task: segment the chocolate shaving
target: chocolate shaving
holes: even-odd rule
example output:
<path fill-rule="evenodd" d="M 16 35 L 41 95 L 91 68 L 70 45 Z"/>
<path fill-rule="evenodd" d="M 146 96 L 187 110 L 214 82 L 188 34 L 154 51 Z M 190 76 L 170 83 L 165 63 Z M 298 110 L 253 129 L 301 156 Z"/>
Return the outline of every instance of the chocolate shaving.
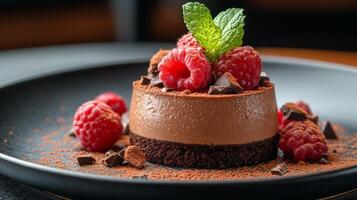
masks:
<path fill-rule="evenodd" d="M 281 176 L 287 173 L 288 172 L 288 168 L 286 164 L 287 163 L 281 163 L 275 166 L 275 167 L 271 169 L 271 172 L 273 175 L 277 175 Z"/>
<path fill-rule="evenodd" d="M 102 162 L 105 166 L 110 167 L 114 167 L 120 165 L 124 162 L 124 159 L 121 157 L 120 157 L 118 153 L 114 152 L 112 153 L 105 158 Z"/>
<path fill-rule="evenodd" d="M 323 133 L 324 134 L 326 139 L 334 139 L 334 140 L 338 139 L 338 138 L 335 131 L 332 126 L 332 124 L 328 121 L 323 121 L 321 125 L 321 129 Z"/>
<path fill-rule="evenodd" d="M 105 153 L 106 158 L 107 157 L 112 154 L 114 153 L 118 153 L 116 152 L 111 149 L 109 150 Z"/>
<path fill-rule="evenodd" d="M 96 161 L 94 157 L 90 154 L 85 154 L 87 155 L 81 155 L 77 156 L 77 160 L 79 165 L 81 166 L 86 165 L 90 165 L 95 163 Z"/>
<path fill-rule="evenodd" d="M 323 159 L 322 157 L 319 161 L 320 164 L 328 164 L 329 163 L 327 159 L 323 157 Z"/>
<path fill-rule="evenodd" d="M 287 113 L 286 117 L 288 120 L 301 121 L 306 120 L 307 118 L 305 114 L 297 111 L 295 110 L 291 110 Z"/>
<path fill-rule="evenodd" d="M 264 87 L 269 85 L 270 81 L 270 78 L 268 76 L 266 72 L 261 72 L 260 76 L 259 85 Z"/>
<path fill-rule="evenodd" d="M 214 95 L 215 94 L 238 94 L 243 92 L 243 89 L 236 80 L 236 79 L 233 75 L 228 72 L 227 72 L 221 76 L 215 83 L 212 87 L 211 85 L 208 92 L 208 94 Z"/>
<path fill-rule="evenodd" d="M 308 120 L 309 119 L 316 124 L 320 123 L 319 122 L 319 116 L 315 115 L 311 116 L 308 116 Z"/>
<path fill-rule="evenodd" d="M 288 103 L 284 104 L 281 108 L 281 112 L 282 111 L 284 116 L 285 116 L 292 110 L 298 113 L 305 114 L 303 115 L 308 116 L 308 113 L 304 110 L 295 104 L 293 103 Z"/>
<path fill-rule="evenodd" d="M 146 76 L 141 76 L 140 81 L 141 85 L 149 85 L 151 83 L 151 79 Z"/>
<path fill-rule="evenodd" d="M 137 147 L 132 145 L 132 146 L 127 147 L 124 152 L 124 160 L 126 161 L 132 166 L 139 169 L 143 168 L 144 165 L 146 161 L 146 156 L 144 152 Z"/>
<path fill-rule="evenodd" d="M 150 85 L 153 86 L 161 88 L 165 86 L 164 85 L 163 83 L 157 75 L 155 78 L 154 76 L 151 80 L 151 81 Z"/>

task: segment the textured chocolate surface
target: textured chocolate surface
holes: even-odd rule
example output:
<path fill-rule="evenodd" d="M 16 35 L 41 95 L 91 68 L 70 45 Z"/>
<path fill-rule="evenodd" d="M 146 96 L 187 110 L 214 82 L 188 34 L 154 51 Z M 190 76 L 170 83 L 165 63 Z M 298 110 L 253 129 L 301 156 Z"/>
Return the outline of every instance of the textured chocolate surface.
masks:
<path fill-rule="evenodd" d="M 256 90 L 248 91 L 238 94 L 207 95 L 207 92 L 186 94 L 177 91 L 169 92 L 162 92 L 160 88 L 141 85 L 139 80 L 133 83 L 133 89 L 130 113 L 130 130 L 131 132 L 144 137 L 158 140 L 188 144 L 212 144 L 216 145 L 243 144 L 259 141 L 273 137 L 277 131 L 277 109 L 275 96 L 274 85 L 272 84 L 268 87 L 261 87 Z"/>
<path fill-rule="evenodd" d="M 268 161 L 275 158 L 277 154 L 277 146 L 279 135 L 277 134 L 271 138 L 263 140 L 263 141 L 240 145 L 205 145 L 183 144 L 156 140 L 142 137 L 136 134 L 130 133 L 130 142 L 145 151 L 148 161 L 155 164 L 159 164 L 172 167 L 197 168 L 228 168 L 256 164 L 264 161 Z"/>

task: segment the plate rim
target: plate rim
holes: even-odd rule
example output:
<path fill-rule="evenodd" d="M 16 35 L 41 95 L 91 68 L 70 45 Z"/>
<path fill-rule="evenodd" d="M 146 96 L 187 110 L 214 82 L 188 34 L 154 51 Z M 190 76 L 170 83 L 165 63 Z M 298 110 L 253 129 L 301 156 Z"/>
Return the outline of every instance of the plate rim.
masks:
<path fill-rule="evenodd" d="M 41 172 L 45 172 L 54 175 L 65 176 L 75 178 L 88 179 L 98 181 L 103 181 L 115 183 L 133 184 L 164 185 L 187 185 L 191 186 L 196 185 L 212 185 L 251 184 L 272 183 L 276 184 L 283 183 L 287 181 L 291 182 L 310 181 L 333 178 L 334 176 L 349 175 L 353 174 L 357 175 L 357 166 L 327 171 L 319 172 L 311 174 L 263 178 L 261 177 L 253 179 L 205 180 L 156 180 L 134 179 L 120 177 L 116 177 L 87 173 L 79 172 L 41 165 L 10 156 L 0 152 L 0 159 L 6 162 Z M 117 65 L 149 63 L 147 59 L 126 59 L 114 61 L 75 66 L 73 68 L 61 70 L 56 70 L 39 74 L 30 74 L 29 76 L 18 78 L 3 82 L 0 86 L 0 91 L 13 86 L 35 80 L 51 76 L 61 75 L 67 73 L 73 73 L 92 69 L 109 67 Z M 262 56 L 263 62 L 267 62 L 281 64 L 293 64 L 306 67 L 321 68 L 349 72 L 357 75 L 357 68 L 347 65 L 330 62 L 281 56 Z M 0 172 L 6 175 L 5 171 L 0 166 Z M 10 177 L 17 179 L 14 175 Z"/>

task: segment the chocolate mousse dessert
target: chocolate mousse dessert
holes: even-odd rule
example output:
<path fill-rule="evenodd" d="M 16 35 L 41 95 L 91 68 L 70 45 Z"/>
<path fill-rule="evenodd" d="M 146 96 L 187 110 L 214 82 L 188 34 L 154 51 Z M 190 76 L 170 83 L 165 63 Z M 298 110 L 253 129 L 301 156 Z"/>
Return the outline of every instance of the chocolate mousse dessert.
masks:
<path fill-rule="evenodd" d="M 177 47 L 171 50 L 160 50 L 152 57 L 147 75 L 133 83 L 133 88 L 130 113 L 130 139 L 131 143 L 141 148 L 145 153 L 149 162 L 174 167 L 197 168 L 227 168 L 254 164 L 273 159 L 276 155 L 279 136 L 278 131 L 277 108 L 274 87 L 265 73 L 261 73 L 262 65 L 259 53 L 249 46 L 242 46 L 244 19 L 243 9 L 231 8 L 212 19 L 210 12 L 202 3 L 186 3 L 183 7 L 184 20 L 189 31 L 178 40 Z"/>

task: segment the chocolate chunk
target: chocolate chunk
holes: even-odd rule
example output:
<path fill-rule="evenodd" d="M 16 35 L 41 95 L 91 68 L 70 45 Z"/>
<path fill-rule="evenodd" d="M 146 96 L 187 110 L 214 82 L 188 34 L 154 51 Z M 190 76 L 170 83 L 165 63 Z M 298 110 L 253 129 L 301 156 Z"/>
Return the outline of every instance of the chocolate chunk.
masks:
<path fill-rule="evenodd" d="M 120 157 L 118 153 L 114 152 L 112 153 L 105 158 L 102 162 L 105 166 L 110 167 L 114 167 L 118 165 L 121 165 L 124 161 L 125 160 L 121 157 Z"/>
<path fill-rule="evenodd" d="M 161 88 L 165 86 L 164 85 L 163 83 L 157 75 L 156 77 L 152 78 L 151 81 L 150 85 L 153 86 Z"/>
<path fill-rule="evenodd" d="M 111 150 L 115 152 L 119 152 L 125 148 L 125 145 L 123 144 L 114 144 L 111 148 Z"/>
<path fill-rule="evenodd" d="M 67 133 L 66 135 L 70 137 L 76 137 L 76 135 L 74 129 L 70 129 Z"/>
<path fill-rule="evenodd" d="M 306 115 L 303 113 L 299 112 L 295 110 L 290 110 L 287 114 L 286 116 L 288 120 L 301 121 L 305 120 L 306 119 L 307 119 Z"/>
<path fill-rule="evenodd" d="M 236 79 L 231 73 L 227 72 L 221 76 L 215 83 L 214 86 L 210 86 L 210 88 L 208 94 L 238 94 L 243 92 L 243 89 L 239 84 Z"/>
<path fill-rule="evenodd" d="M 79 165 L 81 166 L 86 165 L 90 165 L 95 163 L 96 161 L 94 157 L 90 154 L 85 154 L 87 155 L 81 155 L 77 156 L 77 160 Z"/>
<path fill-rule="evenodd" d="M 281 108 L 281 112 L 282 111 L 284 116 L 288 115 L 291 110 L 292 110 L 298 113 L 305 114 L 303 115 L 308 116 L 308 113 L 304 110 L 295 104 L 293 103 L 288 103 L 284 104 Z"/>
<path fill-rule="evenodd" d="M 261 72 L 260 76 L 259 85 L 265 87 L 263 86 L 268 86 L 269 82 L 270 84 L 270 79 L 266 73 L 265 72 Z"/>
<path fill-rule="evenodd" d="M 321 129 L 323 133 L 324 134 L 326 139 L 336 139 L 334 140 L 338 139 L 338 138 L 335 131 L 334 130 L 331 123 L 328 121 L 323 121 L 321 125 Z"/>
<path fill-rule="evenodd" d="M 288 172 L 288 168 L 286 164 L 285 163 L 281 163 L 279 164 L 273 168 L 272 167 L 271 172 L 273 175 L 277 175 L 281 176 L 287 173 Z"/>
<path fill-rule="evenodd" d="M 154 54 L 150 60 L 150 62 L 148 70 L 147 70 L 149 74 L 153 74 L 151 75 L 156 76 L 159 74 L 158 65 L 164 56 L 166 56 L 170 51 L 171 50 L 166 50 L 160 49 L 159 51 Z"/>
<path fill-rule="evenodd" d="M 146 161 L 146 156 L 144 152 L 139 148 L 135 146 L 129 146 L 125 149 L 124 154 L 124 160 L 126 161 L 132 166 L 139 169 L 143 168 L 144 165 Z"/>
<path fill-rule="evenodd" d="M 114 153 L 118 153 L 116 152 L 111 149 L 109 150 L 105 153 L 106 158 L 107 157 L 112 154 Z"/>
<path fill-rule="evenodd" d="M 140 81 L 141 85 L 149 85 L 151 81 L 150 78 L 149 78 L 146 76 L 141 76 Z"/>

